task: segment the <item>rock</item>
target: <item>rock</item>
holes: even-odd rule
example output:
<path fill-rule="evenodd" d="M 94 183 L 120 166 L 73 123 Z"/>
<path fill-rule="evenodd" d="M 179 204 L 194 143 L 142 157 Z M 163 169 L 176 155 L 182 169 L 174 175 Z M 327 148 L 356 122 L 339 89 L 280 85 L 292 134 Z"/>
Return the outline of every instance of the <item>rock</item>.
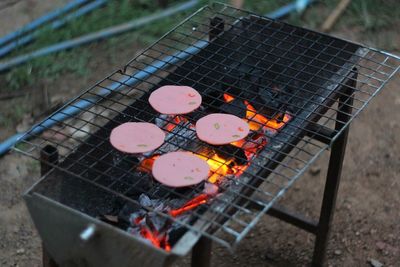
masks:
<path fill-rule="evenodd" d="M 18 249 L 17 250 L 17 254 L 22 254 L 26 251 L 22 248 Z"/>
<path fill-rule="evenodd" d="M 360 232 L 358 231 L 356 231 L 355 235 L 358 236 L 360 235 Z"/>
<path fill-rule="evenodd" d="M 314 176 L 318 175 L 321 171 L 321 168 L 317 166 L 314 166 L 309 169 L 309 173 Z"/>
<path fill-rule="evenodd" d="M 342 251 L 338 249 L 334 251 L 334 254 L 338 256 L 342 254 Z"/>
<path fill-rule="evenodd" d="M 382 263 L 377 260 L 373 259 L 369 259 L 368 261 L 372 267 L 382 267 L 385 265 Z"/>
<path fill-rule="evenodd" d="M 384 242 L 380 241 L 379 240 L 376 244 L 377 248 L 380 250 L 384 250 L 386 246 L 386 244 Z"/>

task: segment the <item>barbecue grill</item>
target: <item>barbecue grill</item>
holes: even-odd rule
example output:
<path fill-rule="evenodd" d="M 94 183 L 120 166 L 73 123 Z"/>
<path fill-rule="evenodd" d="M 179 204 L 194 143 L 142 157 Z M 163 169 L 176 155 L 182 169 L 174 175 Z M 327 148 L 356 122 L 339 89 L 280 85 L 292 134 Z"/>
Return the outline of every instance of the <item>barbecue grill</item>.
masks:
<path fill-rule="evenodd" d="M 133 264 L 148 266 L 164 266 L 192 250 L 192 266 L 209 266 L 212 240 L 233 250 L 264 214 L 269 214 L 316 235 L 313 266 L 322 266 L 332 218 L 350 123 L 398 70 L 400 61 L 397 56 L 357 44 L 260 16 L 222 4 L 214 4 L 200 9 L 123 67 L 85 91 L 27 133 L 31 138 L 13 149 L 41 161 L 43 178 L 25 193 L 26 203 L 52 263 L 63 265 L 112 266 L 129 266 Z M 329 149 L 331 153 L 320 218 L 315 222 L 276 206 L 277 201 L 321 153 Z M 194 186 L 176 189 L 159 184 L 151 176 L 151 164 L 161 154 L 178 150 L 191 151 L 208 162 L 212 171 L 207 181 Z M 167 133 L 166 142 L 155 151 L 138 155 L 120 153 L 110 145 L 109 136 L 112 129 L 122 123 L 130 121 L 155 123 Z M 214 112 L 231 113 L 249 122 L 251 133 L 246 139 L 228 145 L 212 146 L 197 139 L 193 125 L 201 117 Z M 202 106 L 191 114 L 173 116 L 159 114 L 148 105 L 149 94 L 162 85 L 190 85 L 201 93 L 203 100 Z M 48 122 L 58 122 L 48 130 Z"/>

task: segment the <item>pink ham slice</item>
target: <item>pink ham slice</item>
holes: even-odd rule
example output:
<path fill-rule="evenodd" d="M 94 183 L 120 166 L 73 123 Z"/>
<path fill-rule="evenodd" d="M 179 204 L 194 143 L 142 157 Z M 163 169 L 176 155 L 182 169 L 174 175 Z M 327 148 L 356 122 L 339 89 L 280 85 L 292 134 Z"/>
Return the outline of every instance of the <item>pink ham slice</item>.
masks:
<path fill-rule="evenodd" d="M 231 143 L 242 139 L 246 137 L 249 133 L 249 125 L 242 119 L 236 116 L 229 114 L 215 113 L 206 116 L 198 120 L 196 124 L 196 132 L 199 139 L 210 144 L 215 145 L 222 145 Z"/>
<path fill-rule="evenodd" d="M 201 95 L 194 89 L 190 87 L 186 86 L 177 86 L 170 85 L 166 86 L 163 86 L 151 93 L 149 100 L 150 105 L 157 111 L 163 114 L 171 115 L 184 114 L 190 113 L 196 109 L 201 105 L 202 99 Z"/>
<path fill-rule="evenodd" d="M 206 161 L 203 160 L 193 154 L 189 152 L 171 152 L 158 157 L 155 161 L 152 168 L 152 173 L 155 179 L 161 183 L 168 186 L 173 187 L 183 187 L 197 184 L 207 179 L 210 169 L 210 168 Z"/>
<path fill-rule="evenodd" d="M 110 137 L 110 141 L 113 146 L 117 149 L 123 152 L 128 153 L 142 153 L 151 151 L 157 148 L 163 144 L 165 138 L 165 134 L 160 128 L 155 125 L 150 123 L 140 122 L 129 122 L 120 125 L 112 130 Z"/>

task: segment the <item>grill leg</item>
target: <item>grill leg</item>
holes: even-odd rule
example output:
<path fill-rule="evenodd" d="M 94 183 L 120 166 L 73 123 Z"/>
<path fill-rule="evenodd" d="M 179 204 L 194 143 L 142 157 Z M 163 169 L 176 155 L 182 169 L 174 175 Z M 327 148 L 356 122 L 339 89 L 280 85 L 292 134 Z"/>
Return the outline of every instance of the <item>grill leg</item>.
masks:
<path fill-rule="evenodd" d="M 40 155 L 41 167 L 40 165 L 41 171 L 41 175 L 44 176 L 54 168 L 50 165 L 52 164 L 58 164 L 58 156 L 59 158 L 58 150 L 54 146 L 48 145 L 41 150 Z M 42 261 L 43 267 L 58 267 L 58 266 L 48 253 L 44 246 L 43 242 L 42 244 Z"/>
<path fill-rule="evenodd" d="M 211 265 L 211 255 L 212 241 L 209 239 L 205 237 L 201 237 L 194 247 L 193 246 L 192 252 L 191 267 L 210 267 Z"/>
<path fill-rule="evenodd" d="M 319 221 L 316 234 L 316 238 L 312 262 L 312 266 L 315 267 L 323 266 L 324 262 L 331 225 L 332 220 L 334 215 L 337 193 L 340 181 L 343 163 L 349 130 L 349 127 L 346 127 L 332 145 L 328 169 L 323 198 Z M 343 128 L 344 124 L 349 121 L 351 117 L 353 98 L 352 94 L 353 94 L 356 83 L 357 74 L 356 70 L 348 82 L 343 94 L 339 99 L 339 104 L 336 119 L 335 131 Z"/>

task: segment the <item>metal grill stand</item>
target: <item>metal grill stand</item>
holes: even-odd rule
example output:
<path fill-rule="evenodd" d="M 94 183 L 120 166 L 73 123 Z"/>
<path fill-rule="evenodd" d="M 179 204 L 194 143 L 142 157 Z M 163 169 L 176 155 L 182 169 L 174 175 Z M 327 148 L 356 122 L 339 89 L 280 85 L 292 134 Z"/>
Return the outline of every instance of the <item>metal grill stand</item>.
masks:
<path fill-rule="evenodd" d="M 268 214 L 304 230 L 316 236 L 312 266 L 323 266 L 333 216 L 350 122 L 356 117 L 400 69 L 400 57 L 381 51 L 262 17 L 221 4 L 216 4 L 199 10 L 131 61 L 121 70 L 115 72 L 73 99 L 57 112 L 32 128 L 21 140 L 24 145 L 14 150 L 41 161 L 43 178 L 25 194 L 26 203 L 40 235 L 51 256 L 61 265 L 70 260 L 79 263 L 82 258 L 89 266 L 130 266 L 134 261 L 136 265 L 162 267 L 192 250 L 192 266 L 201 267 L 210 266 L 211 240 L 229 248 L 241 241 L 263 214 Z M 192 136 L 193 130 L 188 123 L 162 116 L 149 107 L 148 98 L 150 93 L 161 86 L 170 84 L 185 85 L 198 89 L 204 98 L 204 106 L 186 119 L 193 122 L 204 115 L 218 111 L 230 113 L 240 112 L 240 116 L 253 123 L 264 124 L 264 119 L 289 115 L 283 127 L 270 132 L 260 131 L 267 137 L 266 144 L 252 157 L 243 156 L 243 148 L 232 149 L 209 147 Z M 221 185 L 222 193 L 207 203 L 186 212 L 185 216 L 173 216 L 141 202 L 141 194 L 158 201 L 190 203 L 203 193 L 203 185 L 177 190 L 151 182 L 151 175 L 140 169 L 146 160 L 154 160 L 154 155 L 183 149 L 211 159 L 213 155 L 224 154 L 223 158 L 237 160 L 236 165 L 248 164 L 239 176 L 225 178 Z M 329 148 L 331 152 L 319 219 L 314 221 L 277 206 L 276 202 L 323 152 Z M 111 130 L 123 122 L 157 122 L 170 136 L 165 145 L 144 160 L 137 157 L 116 152 L 111 146 L 108 138 Z M 136 233 L 126 232 L 127 225 L 135 227 L 126 217 L 124 208 L 128 208 L 128 215 L 142 211 L 151 212 L 163 219 L 170 220 L 176 228 L 169 230 L 170 252 L 149 243 Z M 77 242 L 82 242 L 81 233 L 89 224 L 98 226 L 98 234 L 105 237 L 77 248 Z M 120 225 L 113 225 L 98 219 L 105 214 L 118 215 L 122 220 Z M 45 266 L 54 266 L 54 262 L 44 252 Z M 225 93 L 233 98 L 231 105 L 225 98 Z M 252 138 L 247 144 L 258 143 Z M 203 153 L 204 148 L 214 153 Z M 176 208 L 185 207 L 174 203 Z"/>
<path fill-rule="evenodd" d="M 312 262 L 313 267 L 324 266 L 327 245 L 331 228 L 331 225 L 334 214 L 337 194 L 339 186 L 349 130 L 349 127 L 346 127 L 346 123 L 350 120 L 352 111 L 354 88 L 356 88 L 357 72 L 355 68 L 347 79 L 343 86 L 339 90 L 341 93 L 338 102 L 338 107 L 336 117 L 335 131 L 342 133 L 332 143 L 328 168 L 319 220 L 315 221 L 306 218 L 302 215 L 288 211 L 286 208 L 275 205 L 268 210 L 267 214 L 293 225 L 315 235 L 316 237 Z M 197 243 L 192 252 L 192 267 L 209 267 L 211 258 L 211 240 L 203 237 Z M 319 128 L 320 135 L 311 137 L 318 137 L 318 141 L 328 143 L 334 135 L 334 130 L 321 126 L 312 126 Z"/>
<path fill-rule="evenodd" d="M 312 266 L 317 267 L 324 265 L 326 250 L 336 203 L 336 199 L 340 181 L 343 162 L 349 130 L 347 126 L 337 138 L 332 145 L 322 203 L 319 220 L 318 222 L 306 218 L 302 215 L 288 211 L 286 208 L 275 205 L 267 211 L 267 214 L 293 225 L 315 235 L 316 237 L 312 262 Z M 338 111 L 336 117 L 335 131 L 341 131 L 351 117 L 352 109 L 354 88 L 356 88 L 357 70 L 353 71 L 348 78 L 344 86 L 339 90 L 341 93 L 338 102 Z M 211 253 L 212 241 L 206 237 L 201 237 L 192 250 L 192 267 L 207 267 L 211 266 Z M 57 149 L 50 145 L 48 145 L 41 150 L 41 174 L 45 175 L 53 168 L 46 162 L 57 165 L 58 157 Z M 325 142 L 329 141 L 334 134 L 334 131 L 322 126 L 312 126 L 315 127 L 323 127 L 319 129 L 318 141 Z M 43 266 L 48 267 L 56 267 L 57 265 L 43 246 Z"/>

